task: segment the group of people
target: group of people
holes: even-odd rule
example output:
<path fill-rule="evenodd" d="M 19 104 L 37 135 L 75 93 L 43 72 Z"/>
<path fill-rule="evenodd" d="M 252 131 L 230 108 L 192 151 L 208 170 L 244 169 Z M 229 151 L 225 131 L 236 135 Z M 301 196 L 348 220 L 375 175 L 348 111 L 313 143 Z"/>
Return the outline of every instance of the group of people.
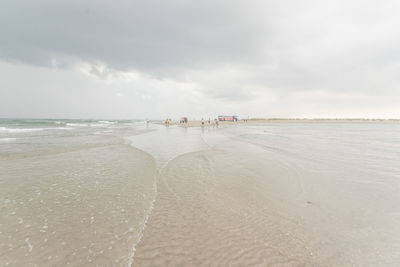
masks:
<path fill-rule="evenodd" d="M 207 121 L 202 118 L 201 121 L 201 125 L 202 127 L 205 126 L 206 122 L 210 125 L 212 124 L 212 121 L 209 117 Z M 188 122 L 188 121 L 187 117 L 182 117 L 179 122 L 181 123 L 179 124 L 187 124 Z M 171 118 L 167 118 L 164 123 L 167 128 L 171 123 L 172 122 Z M 216 117 L 213 121 L 213 125 L 216 126 L 220 125 L 219 124 L 219 121 Z"/>
<path fill-rule="evenodd" d="M 218 124 L 218 119 L 216 118 L 214 119 L 214 123 L 217 127 L 219 123 Z M 201 125 L 204 126 L 205 125 L 205 121 L 203 117 L 201 120 Z M 211 124 L 211 120 L 212 119 L 208 118 L 208 124 Z"/>
<path fill-rule="evenodd" d="M 165 121 L 165 126 L 169 126 L 172 120 L 169 118 L 168 117 Z"/>
<path fill-rule="evenodd" d="M 187 117 L 183 117 L 180 119 L 180 123 L 182 123 L 187 124 L 188 122 L 188 121 Z"/>

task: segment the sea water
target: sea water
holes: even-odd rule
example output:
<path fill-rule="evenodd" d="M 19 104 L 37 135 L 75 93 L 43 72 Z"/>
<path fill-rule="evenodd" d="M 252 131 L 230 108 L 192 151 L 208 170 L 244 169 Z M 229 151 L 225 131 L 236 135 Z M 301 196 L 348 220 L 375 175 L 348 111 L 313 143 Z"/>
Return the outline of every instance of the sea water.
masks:
<path fill-rule="evenodd" d="M 0 266 L 127 266 L 131 258 L 132 248 L 138 241 L 143 221 L 154 198 L 152 186 L 155 175 L 155 161 L 151 156 L 136 149 L 124 140 L 124 136 L 150 131 L 143 122 L 121 121 L 28 120 L 2 120 L 0 126 Z"/>
<path fill-rule="evenodd" d="M 166 127 L 156 124 L 133 121 L 1 120 L 0 128 L 0 266 L 53 266 L 57 265 L 88 266 L 265 266 L 273 265 L 294 266 L 397 266 L 400 262 L 400 189 L 400 124 L 395 122 L 355 123 L 266 123 L 200 128 Z"/>

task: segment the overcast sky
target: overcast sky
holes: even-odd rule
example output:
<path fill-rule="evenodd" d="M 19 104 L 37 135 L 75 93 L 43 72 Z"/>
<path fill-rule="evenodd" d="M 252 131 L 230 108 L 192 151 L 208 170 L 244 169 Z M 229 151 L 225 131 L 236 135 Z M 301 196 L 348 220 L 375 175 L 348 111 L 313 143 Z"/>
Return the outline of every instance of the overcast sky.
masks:
<path fill-rule="evenodd" d="M 243 117 L 355 117 L 400 118 L 400 1 L 354 0 L 273 0 L 226 1 L 210 0 L 193 1 L 187 0 L 162 0 L 158 1 L 112 0 L 1 0 L 0 8 L 0 117 L 75 118 L 159 118 L 187 116 L 192 118 L 213 117 L 219 114 L 236 114 Z"/>

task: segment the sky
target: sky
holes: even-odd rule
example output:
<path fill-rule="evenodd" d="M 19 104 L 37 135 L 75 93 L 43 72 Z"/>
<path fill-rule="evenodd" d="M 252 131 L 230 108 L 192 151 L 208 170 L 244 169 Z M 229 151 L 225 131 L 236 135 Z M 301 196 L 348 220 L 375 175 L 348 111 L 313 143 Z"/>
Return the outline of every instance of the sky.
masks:
<path fill-rule="evenodd" d="M 214 117 L 221 114 L 257 118 L 400 118 L 400 1 L 354 0 L 248 0 L 203 0 L 199 1 L 183 0 L 138 1 L 134 0 L 1 0 L 0 5 L 0 118 L 58 118 L 157 119 L 187 117 L 191 118 Z"/>

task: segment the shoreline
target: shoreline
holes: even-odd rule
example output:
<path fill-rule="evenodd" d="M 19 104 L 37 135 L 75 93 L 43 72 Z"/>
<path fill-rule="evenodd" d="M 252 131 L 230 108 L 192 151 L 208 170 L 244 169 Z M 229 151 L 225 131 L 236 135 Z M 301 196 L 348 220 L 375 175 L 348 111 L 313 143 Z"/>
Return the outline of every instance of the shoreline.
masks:
<path fill-rule="evenodd" d="M 241 120 L 235 122 L 229 121 L 219 121 L 217 126 L 238 125 L 245 125 L 249 124 L 251 125 L 265 123 L 265 124 L 274 123 L 400 123 L 400 119 L 248 119 L 247 121 Z M 186 123 L 181 123 L 178 121 L 174 121 L 170 122 L 169 126 L 190 127 L 201 127 L 202 125 L 200 120 L 193 120 Z M 215 127 L 216 125 L 214 121 L 209 122 L 206 120 L 203 127 Z M 155 124 L 165 125 L 162 121 Z"/>

